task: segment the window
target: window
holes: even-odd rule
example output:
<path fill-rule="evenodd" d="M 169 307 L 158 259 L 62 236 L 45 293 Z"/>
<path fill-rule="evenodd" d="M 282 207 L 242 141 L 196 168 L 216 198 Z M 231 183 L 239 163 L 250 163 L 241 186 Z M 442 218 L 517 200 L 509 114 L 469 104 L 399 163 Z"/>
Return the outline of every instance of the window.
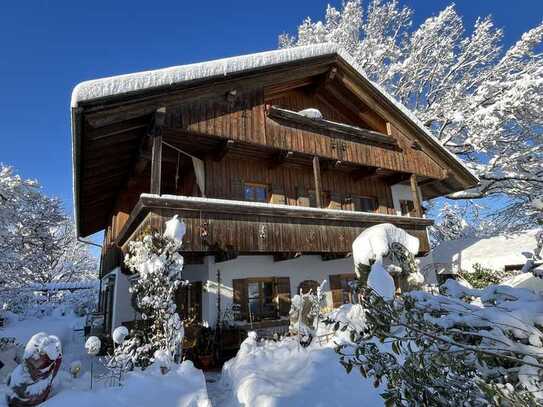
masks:
<path fill-rule="evenodd" d="M 233 290 L 234 304 L 238 305 L 240 311 L 238 320 L 257 321 L 277 319 L 281 316 L 287 316 L 290 309 L 290 281 L 288 277 L 266 277 L 264 278 L 259 278 L 237 279 L 233 280 Z"/>
<path fill-rule="evenodd" d="M 266 281 L 249 281 L 247 286 L 248 288 L 248 303 L 250 316 L 253 320 L 270 319 L 275 319 L 277 316 L 276 304 L 274 302 L 274 289 L 272 280 Z"/>
<path fill-rule="evenodd" d="M 376 198 L 372 197 L 352 196 L 351 199 L 354 206 L 354 211 L 367 212 L 375 212 L 378 208 L 378 202 Z"/>
<path fill-rule="evenodd" d="M 261 202 L 268 202 L 268 189 L 267 185 L 262 184 L 250 183 L 244 183 L 244 198 L 246 201 Z"/>
<path fill-rule="evenodd" d="M 414 209 L 414 204 L 412 200 L 401 200 L 399 201 L 400 205 L 401 215 L 404 216 L 415 216 Z"/>
<path fill-rule="evenodd" d="M 334 309 L 344 304 L 349 303 L 353 303 L 354 301 L 351 285 L 355 283 L 356 276 L 353 272 L 353 274 L 344 274 L 330 275 L 329 277 L 333 303 Z"/>

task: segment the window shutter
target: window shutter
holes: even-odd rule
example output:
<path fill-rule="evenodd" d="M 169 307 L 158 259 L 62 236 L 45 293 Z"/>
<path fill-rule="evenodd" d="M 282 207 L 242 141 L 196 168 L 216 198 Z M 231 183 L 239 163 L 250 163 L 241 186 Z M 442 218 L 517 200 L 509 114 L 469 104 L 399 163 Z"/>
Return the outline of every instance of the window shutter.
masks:
<path fill-rule="evenodd" d="M 233 294 L 234 304 L 240 305 L 240 320 L 248 320 L 248 311 L 247 288 L 247 283 L 246 279 L 233 279 L 233 286 L 234 296 Z"/>
<path fill-rule="evenodd" d="M 290 293 L 290 281 L 289 277 L 276 277 L 275 280 L 275 285 L 276 295 L 278 299 L 278 310 L 280 316 L 288 316 L 290 309 L 291 304 Z"/>
<path fill-rule="evenodd" d="M 340 307 L 343 303 L 343 298 L 341 286 L 341 276 L 339 275 L 329 275 L 330 289 L 332 294 L 332 298 L 333 306 L 334 309 Z"/>
<path fill-rule="evenodd" d="M 284 190 L 281 185 L 273 183 L 272 182 L 271 189 L 271 196 L 270 203 L 275 204 L 284 204 L 286 203 Z"/>
<path fill-rule="evenodd" d="M 233 177 L 231 181 L 231 186 L 232 196 L 231 198 L 235 200 L 244 200 L 244 184 L 243 180 L 239 177 Z"/>

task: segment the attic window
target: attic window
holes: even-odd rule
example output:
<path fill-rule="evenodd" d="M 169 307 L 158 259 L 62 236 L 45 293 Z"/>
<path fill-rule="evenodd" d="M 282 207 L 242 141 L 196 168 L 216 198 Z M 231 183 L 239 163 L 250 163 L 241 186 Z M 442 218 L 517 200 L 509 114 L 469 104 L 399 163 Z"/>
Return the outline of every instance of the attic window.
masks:
<path fill-rule="evenodd" d="M 271 118 L 283 125 L 288 126 L 304 127 L 314 132 L 320 132 L 325 131 L 327 135 L 334 135 L 340 138 L 345 138 L 352 141 L 365 144 L 373 144 L 388 148 L 398 149 L 397 141 L 391 136 L 378 132 L 342 123 L 335 122 L 324 119 L 317 116 L 322 114 L 316 109 L 311 108 L 297 112 L 275 106 L 267 106 L 267 115 Z"/>

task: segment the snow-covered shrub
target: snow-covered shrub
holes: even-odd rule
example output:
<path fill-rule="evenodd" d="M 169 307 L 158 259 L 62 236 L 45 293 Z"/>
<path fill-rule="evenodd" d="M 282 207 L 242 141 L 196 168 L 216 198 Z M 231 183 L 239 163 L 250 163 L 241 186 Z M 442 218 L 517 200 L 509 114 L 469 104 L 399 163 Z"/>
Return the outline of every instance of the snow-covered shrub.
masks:
<path fill-rule="evenodd" d="M 325 304 L 326 299 L 323 290 L 326 280 L 324 280 L 317 289 L 316 292 L 310 291 L 304 294 L 300 288 L 300 294 L 294 296 L 291 301 L 291 308 L 289 312 L 289 332 L 299 336 L 304 344 L 310 343 L 316 332 L 321 318 L 321 309 Z"/>
<path fill-rule="evenodd" d="M 420 284 L 424 279 L 417 270 L 413 256 L 419 251 L 419 242 L 417 238 L 410 235 L 402 229 L 392 224 L 385 223 L 370 227 L 362 232 L 355 240 L 352 245 L 353 260 L 359 283 L 363 286 L 367 285 L 373 288 L 378 294 L 387 299 L 392 299 L 396 291 L 396 286 L 391 271 L 397 274 L 400 286 L 404 290 L 411 289 Z M 386 259 L 393 264 L 385 265 Z"/>
<path fill-rule="evenodd" d="M 163 234 L 153 231 L 147 234 L 140 240 L 130 242 L 129 251 L 125 258 L 125 263 L 130 270 L 136 273 L 138 277 L 130 290 L 135 299 L 134 303 L 144 322 L 147 326 L 138 335 L 125 341 L 116 351 L 118 357 L 125 360 L 127 356 L 119 353 L 127 352 L 130 359 L 139 366 L 146 367 L 152 362 L 154 353 L 158 350 L 166 351 L 171 355 L 177 354 L 182 340 L 183 332 L 182 324 L 176 310 L 175 295 L 179 285 L 187 283 L 181 280 L 181 274 L 183 267 L 183 257 L 179 254 L 185 229 L 184 223 L 178 220 L 176 215 L 166 223 L 166 228 Z"/>
<path fill-rule="evenodd" d="M 435 295 L 420 291 L 407 293 L 390 302 L 368 287 L 362 289 L 361 304 L 365 311 L 365 328 L 329 321 L 335 328 L 349 331 L 352 343 L 340 345 L 341 362 L 349 372 L 356 366 L 363 376 L 374 378 L 376 386 L 386 382 L 387 389 L 382 395 L 385 400 L 396 405 L 424 405 L 441 406 L 460 405 L 485 406 L 489 404 L 534 406 L 543 401 L 543 351 L 542 346 L 543 330 L 543 298 L 527 290 L 493 285 L 481 290 L 469 288 L 449 279 L 444 288 L 445 295 Z"/>
<path fill-rule="evenodd" d="M 473 288 L 481 289 L 486 287 L 492 284 L 498 284 L 506 279 L 511 277 L 515 274 L 514 272 L 500 271 L 485 267 L 478 263 L 475 263 L 472 268 L 473 271 L 469 272 L 464 272 L 460 273 L 460 277 L 467 281 Z"/>

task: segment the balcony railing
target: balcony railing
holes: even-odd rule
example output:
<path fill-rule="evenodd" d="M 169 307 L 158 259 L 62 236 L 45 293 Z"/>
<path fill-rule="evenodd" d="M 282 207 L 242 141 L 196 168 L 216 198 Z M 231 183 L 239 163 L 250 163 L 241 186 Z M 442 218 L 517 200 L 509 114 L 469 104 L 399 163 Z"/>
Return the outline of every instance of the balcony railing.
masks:
<path fill-rule="evenodd" d="M 381 214 L 262 203 L 182 196 L 142 194 L 138 203 L 116 239 L 118 245 L 126 249 L 127 242 L 136 238 L 150 227 L 161 231 L 165 221 L 175 214 L 184 220 L 187 230 L 183 243 L 183 251 L 205 253 L 220 250 L 231 250 L 243 254 L 274 253 L 312 253 L 329 254 L 350 252 L 353 240 L 365 229 L 378 223 L 392 223 L 419 238 L 421 253 L 428 250 L 426 227 L 433 223 L 428 219 Z"/>

